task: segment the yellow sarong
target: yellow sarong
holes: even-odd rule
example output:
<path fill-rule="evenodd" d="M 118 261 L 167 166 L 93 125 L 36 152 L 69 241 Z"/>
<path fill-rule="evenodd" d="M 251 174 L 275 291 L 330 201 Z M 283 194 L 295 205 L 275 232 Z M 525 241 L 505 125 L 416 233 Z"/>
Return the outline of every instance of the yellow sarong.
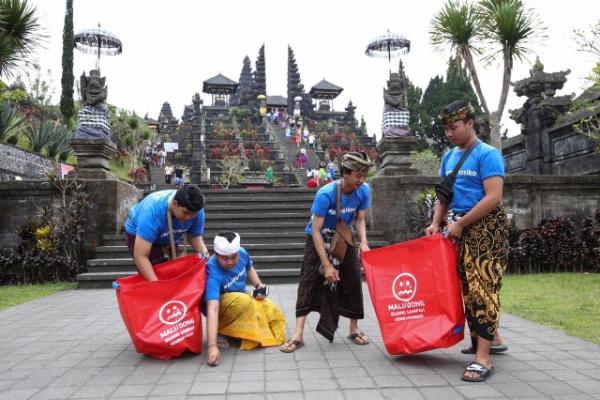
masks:
<path fill-rule="evenodd" d="M 258 346 L 264 347 L 282 345 L 285 340 L 285 317 L 277 305 L 268 299 L 257 300 L 247 293 L 231 292 L 220 295 L 218 333 L 222 335 L 241 339 L 240 349 L 250 350 Z"/>

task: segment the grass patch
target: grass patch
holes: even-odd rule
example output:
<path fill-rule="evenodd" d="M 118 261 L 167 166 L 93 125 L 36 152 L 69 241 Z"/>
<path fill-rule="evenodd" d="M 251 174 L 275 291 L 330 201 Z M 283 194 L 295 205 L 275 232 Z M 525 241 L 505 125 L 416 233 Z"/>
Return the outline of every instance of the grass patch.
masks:
<path fill-rule="evenodd" d="M 125 181 L 132 182 L 133 178 L 127 174 L 129 173 L 129 167 L 122 166 L 118 163 L 116 159 L 112 158 L 114 159 L 109 160 L 109 167 L 111 172 L 120 179 Z"/>
<path fill-rule="evenodd" d="M 72 289 L 76 287 L 76 283 L 66 282 L 59 283 L 54 283 L 34 285 L 18 285 L 0 286 L 0 309 L 11 307 L 21 303 L 27 302 L 38 298 L 47 296 L 63 290 Z"/>
<path fill-rule="evenodd" d="M 501 293 L 501 299 L 503 310 L 514 315 L 560 330 L 566 333 L 595 343 L 600 345 L 600 274 L 560 273 L 546 274 L 514 275 L 505 276 Z"/>

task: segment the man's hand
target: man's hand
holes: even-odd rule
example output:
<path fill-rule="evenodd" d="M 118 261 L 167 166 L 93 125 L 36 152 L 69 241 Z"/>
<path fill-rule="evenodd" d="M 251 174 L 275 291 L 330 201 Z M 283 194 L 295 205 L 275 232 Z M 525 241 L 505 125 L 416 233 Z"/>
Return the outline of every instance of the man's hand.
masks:
<path fill-rule="evenodd" d="M 434 235 L 439 232 L 439 225 L 433 223 L 424 230 L 425 236 L 430 236 Z"/>
<path fill-rule="evenodd" d="M 340 280 L 339 276 L 339 272 L 330 264 L 327 266 L 323 266 L 324 277 L 328 283 L 332 283 L 336 282 Z"/>
<path fill-rule="evenodd" d="M 199 253 L 200 256 L 206 258 L 207 260 L 210 256 L 209 252 L 206 246 L 202 246 L 201 251 Z"/>
<path fill-rule="evenodd" d="M 207 364 L 210 366 L 216 366 L 219 364 L 220 358 L 220 352 L 216 343 L 208 346 L 207 357 Z"/>
<path fill-rule="evenodd" d="M 370 249 L 367 242 L 362 242 L 362 240 L 359 244 L 359 252 L 361 253 L 369 251 Z"/>
<path fill-rule="evenodd" d="M 458 238 L 462 235 L 463 229 L 463 228 L 458 222 L 454 222 L 447 226 L 446 230 L 447 232 L 447 236 L 452 239 L 454 239 Z"/>

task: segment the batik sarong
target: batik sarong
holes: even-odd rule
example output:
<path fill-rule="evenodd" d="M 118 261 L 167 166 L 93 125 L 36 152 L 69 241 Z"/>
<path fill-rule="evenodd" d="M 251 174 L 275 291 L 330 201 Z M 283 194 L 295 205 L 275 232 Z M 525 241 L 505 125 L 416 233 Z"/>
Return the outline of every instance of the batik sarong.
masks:
<path fill-rule="evenodd" d="M 508 233 L 507 218 L 503 209 L 499 206 L 485 217 L 464 229 L 460 242 L 459 261 L 459 271 L 461 279 L 466 318 L 470 329 L 473 348 L 476 349 L 477 335 L 486 340 L 492 341 L 498 328 L 500 316 L 500 306 L 499 293 L 501 286 L 503 274 L 507 266 L 508 254 Z"/>
<path fill-rule="evenodd" d="M 312 236 L 308 236 L 306 241 L 297 295 L 296 312 L 297 317 L 304 316 L 313 311 L 320 312 L 320 317 L 316 330 L 331 342 L 337 329 L 340 315 L 352 319 L 364 319 L 363 297 L 360 272 L 360 261 L 355 247 L 349 245 L 343 263 L 328 254 L 334 268 L 338 269 L 340 280 L 335 285 L 328 284 L 325 280 L 321 263 L 313 241 Z M 326 250 L 331 240 L 331 234 L 326 232 L 323 236 Z"/>
<path fill-rule="evenodd" d="M 219 304 L 219 322 L 218 331 L 220 335 L 241 339 L 240 349 L 247 350 L 260 346 L 264 347 L 282 345 L 285 341 L 285 317 L 277 305 L 268 299 L 257 300 L 247 293 L 233 292 L 221 294 Z"/>

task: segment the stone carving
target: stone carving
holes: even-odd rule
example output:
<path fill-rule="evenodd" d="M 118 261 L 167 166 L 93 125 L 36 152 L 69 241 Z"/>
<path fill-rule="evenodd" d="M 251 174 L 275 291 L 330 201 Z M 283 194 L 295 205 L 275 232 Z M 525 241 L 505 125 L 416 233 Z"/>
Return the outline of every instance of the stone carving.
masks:
<path fill-rule="evenodd" d="M 84 139 L 88 138 L 99 139 L 110 139 L 110 122 L 109 113 L 106 105 L 107 93 L 106 78 L 101 76 L 99 70 L 91 70 L 88 77 L 84 72 L 80 79 L 82 106 L 78 114 L 78 120 L 75 135 L 75 139 Z"/>
<path fill-rule="evenodd" d="M 413 136 L 408 127 L 410 114 L 407 107 L 407 98 L 408 80 L 404 73 L 403 66 L 400 61 L 399 73 L 390 73 L 390 77 L 387 83 L 387 88 L 383 89 L 384 105 L 382 124 L 382 133 L 384 137 L 394 137 Z"/>

